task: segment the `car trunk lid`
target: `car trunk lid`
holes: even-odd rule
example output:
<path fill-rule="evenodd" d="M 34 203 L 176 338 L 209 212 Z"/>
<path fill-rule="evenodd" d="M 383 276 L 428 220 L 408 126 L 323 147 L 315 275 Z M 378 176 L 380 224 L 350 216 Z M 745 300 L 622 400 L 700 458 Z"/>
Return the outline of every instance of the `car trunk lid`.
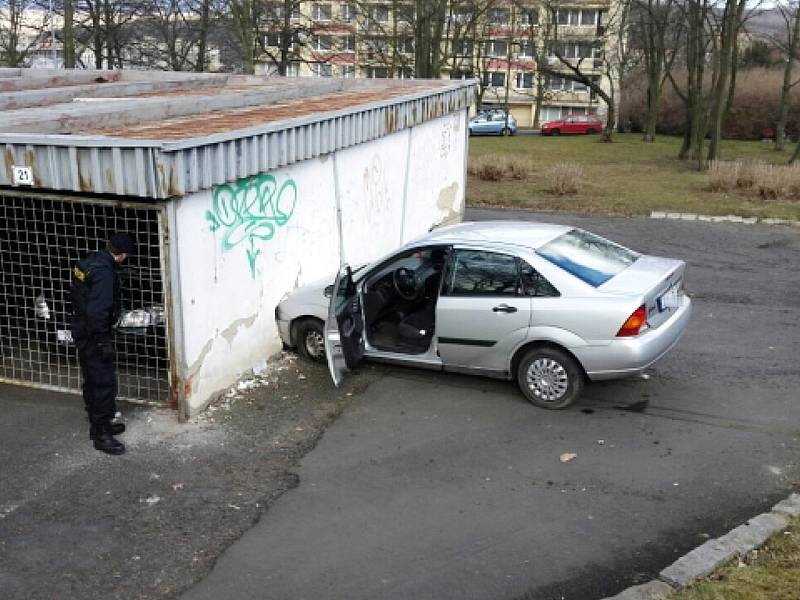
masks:
<path fill-rule="evenodd" d="M 645 305 L 648 326 L 655 328 L 667 320 L 681 306 L 683 297 L 683 280 L 685 268 L 685 261 L 645 255 L 638 258 L 635 262 L 602 285 L 597 289 L 607 293 L 633 295 L 639 296 L 641 304 Z"/>

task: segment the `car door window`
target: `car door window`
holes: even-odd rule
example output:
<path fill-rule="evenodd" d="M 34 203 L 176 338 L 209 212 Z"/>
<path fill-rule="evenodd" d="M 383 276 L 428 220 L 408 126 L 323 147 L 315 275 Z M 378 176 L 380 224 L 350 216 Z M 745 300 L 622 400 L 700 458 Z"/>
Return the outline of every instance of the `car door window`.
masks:
<path fill-rule="evenodd" d="M 446 292 L 451 296 L 518 296 L 521 291 L 521 283 L 516 258 L 512 256 L 485 251 L 473 250 L 461 250 L 456 253 L 453 263 Z"/>
<path fill-rule="evenodd" d="M 555 297 L 560 296 L 559 291 L 544 277 L 530 265 L 525 261 L 519 258 L 519 267 L 523 294 L 528 296 L 545 297 Z"/>

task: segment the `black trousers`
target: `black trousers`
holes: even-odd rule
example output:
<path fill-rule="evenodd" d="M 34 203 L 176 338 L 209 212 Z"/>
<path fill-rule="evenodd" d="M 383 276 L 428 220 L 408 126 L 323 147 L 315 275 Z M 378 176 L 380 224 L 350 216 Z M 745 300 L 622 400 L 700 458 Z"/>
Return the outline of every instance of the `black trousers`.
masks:
<path fill-rule="evenodd" d="M 90 422 L 93 426 L 99 426 L 109 422 L 114 418 L 116 411 L 116 399 L 118 388 L 116 368 L 113 360 L 104 360 L 95 344 L 86 340 L 76 341 L 83 382 L 82 387 L 84 403 Z"/>

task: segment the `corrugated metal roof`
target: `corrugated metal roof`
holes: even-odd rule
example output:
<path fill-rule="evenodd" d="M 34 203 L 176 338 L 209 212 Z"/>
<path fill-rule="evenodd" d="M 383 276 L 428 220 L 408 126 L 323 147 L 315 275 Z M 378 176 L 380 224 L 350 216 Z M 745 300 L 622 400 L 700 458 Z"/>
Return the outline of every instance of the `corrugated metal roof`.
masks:
<path fill-rule="evenodd" d="M 33 188 L 131 196 L 161 199 L 193 192 L 366 142 L 471 106 L 474 100 L 474 81 L 329 79 L 287 78 L 162 72 L 60 71 L 5 69 L 0 72 L 0 186 L 13 186 L 12 166 L 27 166 L 33 170 Z"/>

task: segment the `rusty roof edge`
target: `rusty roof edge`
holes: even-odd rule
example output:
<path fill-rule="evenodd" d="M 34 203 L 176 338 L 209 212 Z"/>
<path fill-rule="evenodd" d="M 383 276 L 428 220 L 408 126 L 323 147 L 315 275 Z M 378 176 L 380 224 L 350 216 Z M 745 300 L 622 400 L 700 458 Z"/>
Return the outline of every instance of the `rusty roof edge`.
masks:
<path fill-rule="evenodd" d="M 148 140 L 117 138 L 105 136 L 94 136 L 63 134 L 41 134 L 19 133 L 0 133 L 0 144 L 36 145 L 47 146 L 73 147 L 80 148 L 85 147 L 108 148 L 118 147 L 123 148 L 130 148 L 143 147 L 147 148 L 163 146 L 163 142 L 158 140 Z"/>
<path fill-rule="evenodd" d="M 456 91 L 464 90 L 469 91 L 478 85 L 478 80 L 460 80 L 456 83 L 442 86 L 434 90 L 429 89 L 374 102 L 367 103 L 333 111 L 317 112 L 311 115 L 281 120 L 268 124 L 198 137 L 160 143 L 160 150 L 166 153 L 188 149 L 195 147 L 231 141 L 267 133 L 273 133 L 358 113 L 411 102 L 421 99 L 445 94 Z M 472 106 L 475 101 L 473 97 L 468 99 L 467 106 Z"/>

